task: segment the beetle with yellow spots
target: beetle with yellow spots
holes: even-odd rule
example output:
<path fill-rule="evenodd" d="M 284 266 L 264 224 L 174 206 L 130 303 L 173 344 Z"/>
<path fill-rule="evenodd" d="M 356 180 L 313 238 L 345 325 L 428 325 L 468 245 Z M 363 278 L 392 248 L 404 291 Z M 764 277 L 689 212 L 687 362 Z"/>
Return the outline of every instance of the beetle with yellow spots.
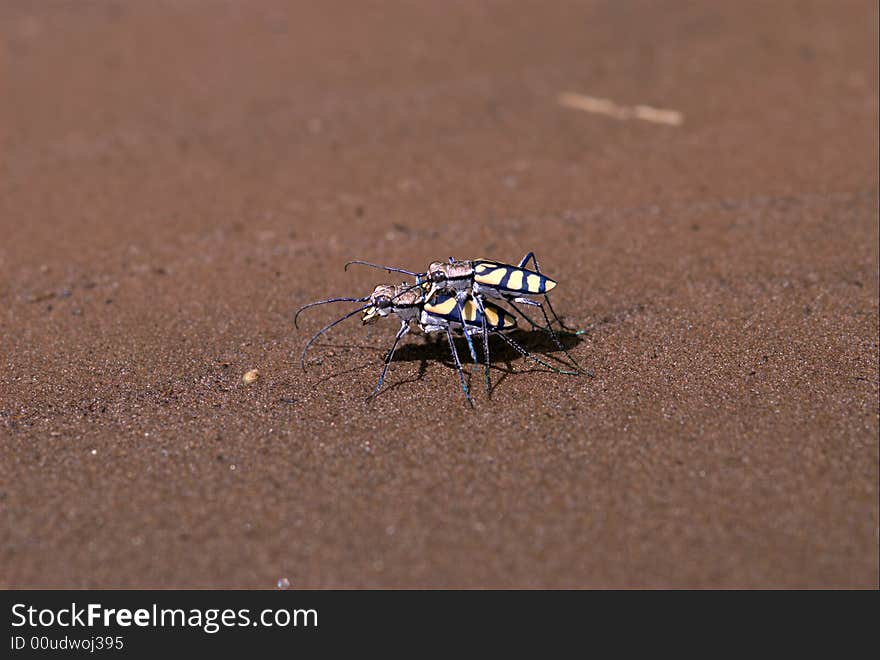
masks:
<path fill-rule="evenodd" d="M 401 272 L 415 277 L 417 282 L 425 281 L 430 284 L 425 300 L 430 301 L 441 292 L 454 294 L 460 304 L 470 296 L 477 305 L 485 306 L 487 299 L 503 300 L 511 305 L 511 309 L 535 328 L 546 332 L 578 372 L 593 375 L 583 369 L 560 342 L 559 335 L 575 336 L 583 334 L 583 330 L 573 331 L 565 325 L 556 313 L 547 294 L 556 287 L 557 282 L 542 273 L 533 252 L 528 252 L 518 264 L 514 265 L 486 259 L 462 260 L 435 261 L 430 264 L 425 272 L 419 273 L 358 260 L 347 263 L 346 268 L 351 264 L 359 264 L 394 272 Z M 546 324 L 541 326 L 514 305 L 516 304 L 540 308 Z M 476 360 L 475 353 L 469 332 L 465 326 L 464 332 L 472 357 Z M 483 330 L 484 351 L 488 351 L 488 332 Z M 547 309 L 560 328 L 554 331 Z M 530 260 L 534 267 L 534 271 L 526 267 Z M 486 372 L 486 384 L 489 389 L 488 366 Z M 533 299 L 543 296 L 545 302 Z"/>
<path fill-rule="evenodd" d="M 426 278 L 432 283 L 434 291 L 445 289 L 462 290 L 471 290 L 475 293 L 494 298 L 544 295 L 557 286 L 555 281 L 537 271 L 532 271 L 524 268 L 524 264 L 529 258 L 534 259 L 533 253 L 529 253 L 520 266 L 515 266 L 482 259 L 464 261 L 434 262 L 429 265 Z"/>
<path fill-rule="evenodd" d="M 533 355 L 505 333 L 517 327 L 516 317 L 508 311 L 494 304 L 479 300 L 476 296 L 468 295 L 464 299 L 445 293 L 438 293 L 424 303 L 419 325 L 424 332 L 429 333 L 447 330 L 451 352 L 460 376 L 462 388 L 466 397 L 470 399 L 461 364 L 449 331 L 452 328 L 460 331 L 467 337 L 467 332 L 482 332 L 484 337 L 484 360 L 486 371 L 487 392 L 490 387 L 488 372 L 490 361 L 488 337 L 495 334 L 524 357 L 544 366 L 558 373 L 577 375 L 577 372 L 560 369 L 541 360 Z"/>
<path fill-rule="evenodd" d="M 324 333 L 348 318 L 362 312 L 362 323 L 367 324 L 392 314 L 398 317 L 401 324 L 391 348 L 385 356 L 383 369 L 373 392 L 367 399 L 371 399 L 380 391 L 397 347 L 402 337 L 415 328 L 427 334 L 441 332 L 446 334 L 454 362 L 460 377 L 461 386 L 467 401 L 472 403 L 464 373 L 454 341 L 453 334 L 471 331 L 485 331 L 486 335 L 495 334 L 524 357 L 557 372 L 576 376 L 576 372 L 559 369 L 533 355 L 505 333 L 516 328 L 516 319 L 510 312 L 491 303 L 478 303 L 476 297 L 468 297 L 461 301 L 452 295 L 440 293 L 427 302 L 426 295 L 429 285 L 418 280 L 415 284 L 387 285 L 378 285 L 369 296 L 359 298 L 349 297 L 332 298 L 311 303 L 300 308 L 293 319 L 296 325 L 300 313 L 308 308 L 334 302 L 366 303 L 329 324 L 317 332 L 307 343 L 301 355 L 301 364 L 305 370 L 305 357 L 311 345 Z M 489 362 L 488 341 L 485 356 L 487 370 Z"/>

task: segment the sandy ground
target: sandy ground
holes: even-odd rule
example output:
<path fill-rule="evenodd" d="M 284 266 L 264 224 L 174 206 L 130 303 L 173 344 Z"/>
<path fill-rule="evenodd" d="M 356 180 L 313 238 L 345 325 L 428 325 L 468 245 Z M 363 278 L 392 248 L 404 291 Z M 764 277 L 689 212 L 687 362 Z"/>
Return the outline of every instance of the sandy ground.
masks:
<path fill-rule="evenodd" d="M 280 577 L 297 587 L 878 587 L 878 12 L 874 2 L 321 3 L 125 2 L 7 2 L 0 11 L 0 587 L 273 588 Z M 385 273 L 341 268 L 349 258 L 369 259 L 416 269 L 451 255 L 516 261 L 529 249 L 559 283 L 553 302 L 569 322 L 590 331 L 570 349 L 595 379 L 546 373 L 498 346 L 491 399 L 472 370 L 475 409 L 466 408 L 445 345 L 414 337 L 404 346 L 376 403 L 363 405 L 397 325 L 390 321 L 366 330 L 353 318 L 317 345 L 305 374 L 297 361 L 309 335 L 351 306 L 313 309 L 295 331 L 291 315 L 302 303 L 332 295 L 366 295 Z M 559 102 L 564 92 L 613 101 L 611 116 Z M 631 117 L 637 105 L 682 113 L 679 125 Z M 553 346 L 521 334 L 534 351 L 550 357 Z M 248 387 L 240 379 L 251 368 L 262 376 Z"/>

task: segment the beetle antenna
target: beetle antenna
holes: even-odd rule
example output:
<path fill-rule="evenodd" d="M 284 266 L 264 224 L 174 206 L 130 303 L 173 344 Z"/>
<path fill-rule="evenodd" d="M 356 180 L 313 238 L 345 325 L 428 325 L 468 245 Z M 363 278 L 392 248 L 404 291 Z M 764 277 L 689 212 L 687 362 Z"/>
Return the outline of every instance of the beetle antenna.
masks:
<path fill-rule="evenodd" d="M 427 273 L 417 273 L 403 269 L 387 266 L 372 263 L 360 260 L 354 260 L 346 263 L 344 268 L 347 272 L 349 266 L 353 264 L 357 264 L 379 269 L 383 269 L 387 272 L 394 272 L 401 273 L 415 277 L 420 277 L 425 275 Z"/>
<path fill-rule="evenodd" d="M 298 315 L 309 308 L 329 303 L 338 302 L 365 302 L 369 300 L 369 297 L 358 298 L 344 297 L 335 297 L 310 303 L 301 307 L 296 313 L 294 317 L 294 324 L 298 329 Z"/>
<path fill-rule="evenodd" d="M 304 372 L 306 370 L 305 363 L 305 357 L 308 350 L 313 343 L 324 333 L 345 320 L 369 308 L 372 305 L 366 305 L 346 314 L 323 328 L 312 337 L 305 346 L 301 355 L 301 366 Z"/>

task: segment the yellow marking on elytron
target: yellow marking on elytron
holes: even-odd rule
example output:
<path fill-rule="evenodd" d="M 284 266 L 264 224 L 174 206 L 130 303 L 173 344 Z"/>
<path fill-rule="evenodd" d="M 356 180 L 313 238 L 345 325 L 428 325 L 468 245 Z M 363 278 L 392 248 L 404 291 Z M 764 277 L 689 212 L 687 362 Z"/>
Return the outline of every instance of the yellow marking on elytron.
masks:
<path fill-rule="evenodd" d="M 424 308 L 429 312 L 432 313 L 443 316 L 447 316 L 452 312 L 456 305 L 456 300 L 453 296 L 440 303 L 432 304 L 425 304 Z"/>
<path fill-rule="evenodd" d="M 487 320 L 491 320 L 491 326 L 497 329 L 508 329 L 516 326 L 516 318 L 493 305 L 488 304 L 485 309 L 487 317 Z"/>
<path fill-rule="evenodd" d="M 475 280 L 479 283 L 494 286 L 498 286 L 505 276 L 508 270 L 499 267 L 487 273 L 477 273 L 475 276 Z"/>
<path fill-rule="evenodd" d="M 479 263 L 475 268 L 475 273 L 480 274 L 484 274 L 492 270 L 497 267 L 497 264 L 491 263 Z"/>
<path fill-rule="evenodd" d="M 526 289 L 529 293 L 540 293 L 540 289 L 541 277 L 536 274 L 529 274 L 527 278 Z"/>
<path fill-rule="evenodd" d="M 487 306 L 485 309 L 485 313 L 488 325 L 491 328 L 497 328 L 499 325 L 499 316 L 495 309 Z"/>
<path fill-rule="evenodd" d="M 518 291 L 522 290 L 524 275 L 523 271 L 519 270 L 513 270 L 505 287 L 506 289 L 514 291 Z"/>
<path fill-rule="evenodd" d="M 477 319 L 478 309 L 475 303 L 472 299 L 468 299 L 463 308 L 463 314 L 465 321 L 469 322 L 473 322 Z"/>
<path fill-rule="evenodd" d="M 547 278 L 545 278 L 545 293 L 551 291 L 557 284 L 557 282 L 551 279 Z"/>

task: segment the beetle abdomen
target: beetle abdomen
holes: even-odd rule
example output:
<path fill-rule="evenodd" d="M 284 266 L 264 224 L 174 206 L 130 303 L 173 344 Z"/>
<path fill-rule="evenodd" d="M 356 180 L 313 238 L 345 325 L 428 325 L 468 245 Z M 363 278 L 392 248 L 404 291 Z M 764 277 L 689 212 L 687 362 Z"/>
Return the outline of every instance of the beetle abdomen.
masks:
<path fill-rule="evenodd" d="M 454 296 L 439 294 L 433 298 L 431 302 L 425 303 L 424 308 L 425 312 L 448 322 L 465 325 L 470 329 L 482 329 L 484 315 L 473 298 L 469 298 L 459 307 Z M 487 329 L 493 331 L 509 330 L 516 326 L 516 318 L 505 310 L 493 304 L 484 302 L 485 318 Z"/>
<path fill-rule="evenodd" d="M 555 288 L 557 282 L 539 273 L 507 264 L 502 264 L 485 261 L 476 263 L 474 270 L 474 280 L 477 284 L 523 295 L 537 295 L 546 293 Z"/>

